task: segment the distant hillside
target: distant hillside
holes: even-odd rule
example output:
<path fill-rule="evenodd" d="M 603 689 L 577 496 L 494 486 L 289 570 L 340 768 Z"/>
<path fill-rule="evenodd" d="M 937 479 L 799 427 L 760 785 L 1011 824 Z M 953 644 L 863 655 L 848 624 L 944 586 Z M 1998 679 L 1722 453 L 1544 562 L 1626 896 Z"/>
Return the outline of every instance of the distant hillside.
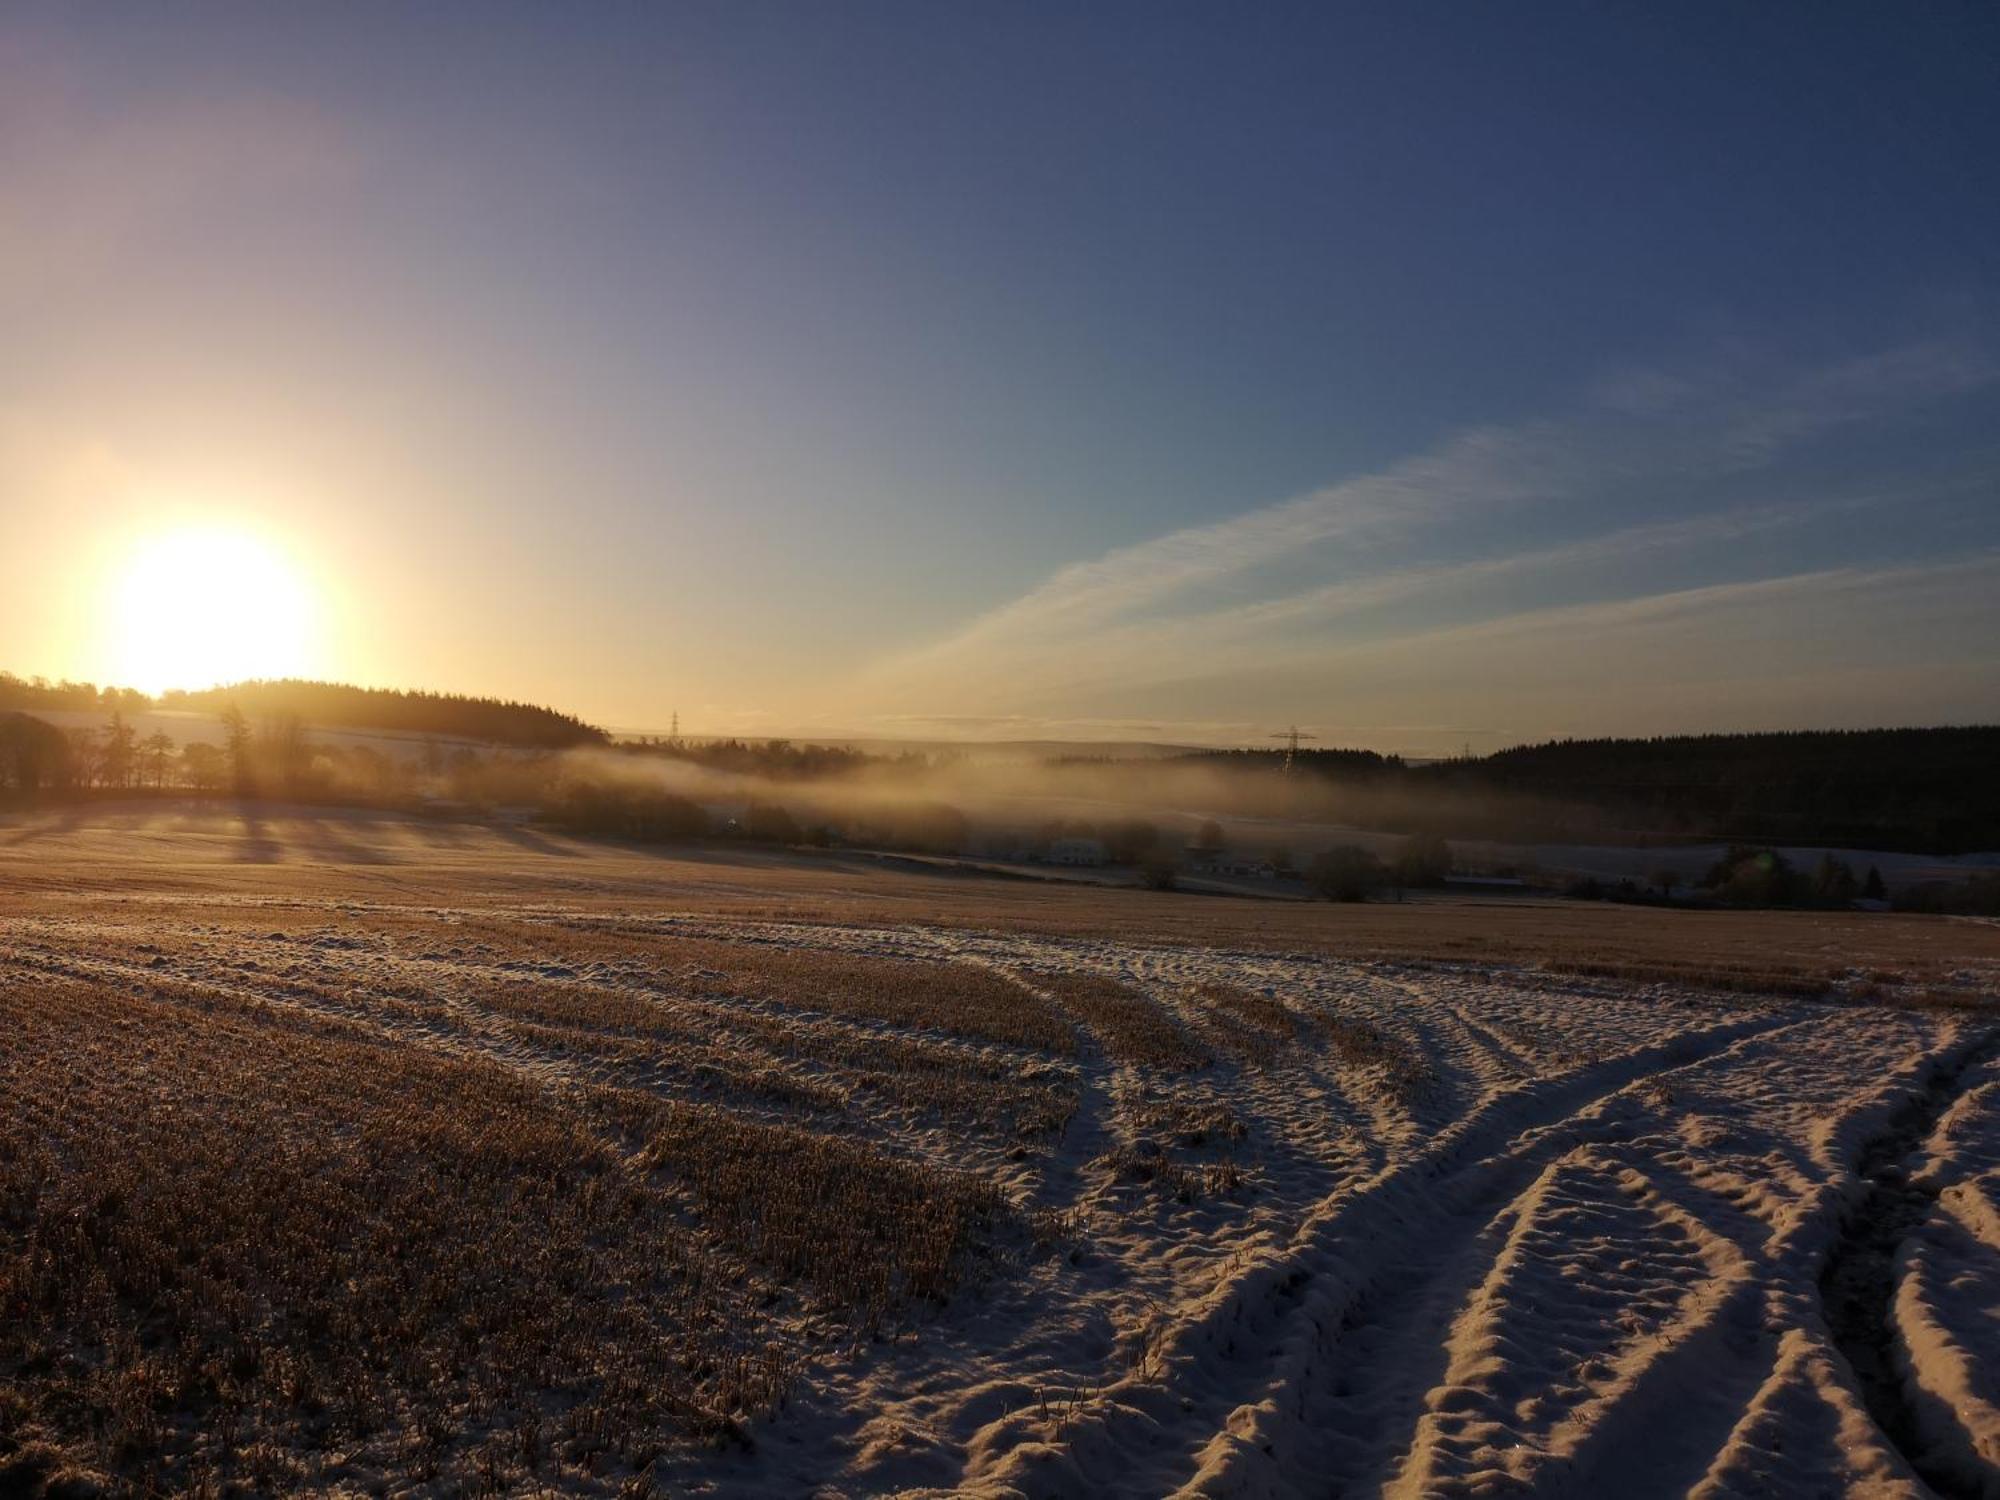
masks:
<path fill-rule="evenodd" d="M 130 712 L 142 709 L 151 701 L 137 690 L 109 687 L 101 689 L 95 684 L 42 678 L 26 679 L 0 670 L 0 711 L 30 712 L 60 710 L 87 712 L 121 710 Z"/>
<path fill-rule="evenodd" d="M 1359 824 L 1394 829 L 1449 826 L 1453 832 L 1509 839 L 1572 841 L 1623 840 L 1648 836 L 1956 854 L 2000 849 L 2000 725 L 1552 741 L 1470 758 L 1415 764 L 1357 749 L 1299 749 L 1294 770 L 1339 793 L 1338 815 Z M 1286 758 L 1281 748 L 1190 754 L 1190 761 L 1277 773 Z"/>
<path fill-rule="evenodd" d="M 1197 747 L 1160 742 L 1033 739 L 943 739 L 803 731 L 781 735 L 740 735 L 727 737 L 748 746 L 777 743 L 859 752 L 876 758 L 918 755 L 971 761 L 1058 762 L 1146 761 L 1171 759 L 1195 753 Z M 666 737 L 662 730 L 614 730 L 615 738 L 622 742 L 654 743 Z M 685 739 L 708 742 L 717 737 L 691 731 Z"/>
<path fill-rule="evenodd" d="M 1407 766 L 1401 757 L 1363 749 L 1339 748 L 1312 748 L 1301 746 L 1291 756 L 1297 771 L 1333 778 L 1375 777 L 1403 772 Z M 1288 756 L 1285 750 L 1259 747 L 1247 749 L 1184 751 L 1173 758 L 1180 761 L 1250 769 L 1283 767 Z"/>
<path fill-rule="evenodd" d="M 429 692 L 363 688 L 340 684 L 283 679 L 246 682 L 193 692 L 170 691 L 159 698 L 160 707 L 218 713 L 231 703 L 252 719 L 289 715 L 319 726 L 474 739 L 521 748 L 556 749 L 607 742 L 606 732 L 577 718 L 549 708 L 512 701 Z"/>
<path fill-rule="evenodd" d="M 1476 760 L 1444 762 L 1415 769 L 1411 775 L 1459 791 L 1515 794 L 1602 809 L 1629 829 L 1773 842 L 1906 849 L 1951 853 L 2000 848 L 2000 725 L 1560 741 L 1506 750 Z"/>

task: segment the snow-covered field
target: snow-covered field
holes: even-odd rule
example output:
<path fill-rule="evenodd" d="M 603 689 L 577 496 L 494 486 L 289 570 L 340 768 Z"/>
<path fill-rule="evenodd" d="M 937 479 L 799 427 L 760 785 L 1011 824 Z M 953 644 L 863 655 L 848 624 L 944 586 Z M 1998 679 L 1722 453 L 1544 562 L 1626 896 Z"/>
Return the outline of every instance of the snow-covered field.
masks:
<path fill-rule="evenodd" d="M 1968 958 L 1948 1010 L 1581 980 L 1494 963 L 1360 961 L 1312 951 L 937 925 L 808 920 L 522 891 L 410 896 L 390 872 L 316 902 L 239 877 L 193 889 L 77 887 L 0 905 L 0 1225 L 0 1302 L 91 1310 L 88 1330 L 38 1311 L 1 1334 L 0 1475 L 234 1476 L 258 1490 L 843 1495 L 1921 1494 L 2000 1491 L 2000 967 Z M 184 1228 L 200 1275 L 251 1291 L 227 1337 L 259 1338 L 325 1376 L 200 1375 L 220 1334 L 195 1315 L 162 1324 L 182 1261 L 162 1254 L 142 1297 L 120 1279 L 145 1250 L 140 1210 L 190 1164 L 146 1159 L 108 1207 L 74 1163 L 197 1118 L 207 1150 L 247 1153 L 268 1196 L 285 1199 L 290 1161 L 389 1174 L 415 1150 L 429 1197 L 487 1216 L 514 1173 L 549 1174 L 533 1209 L 620 1279 L 610 1300 L 536 1269 L 606 1341 L 669 1328 L 689 1397 L 646 1382 L 612 1400 L 575 1351 L 506 1348 L 505 1327 L 452 1335 L 453 1359 L 350 1419 L 329 1325 L 291 1317 L 284 1298 L 317 1298 L 318 1249 L 361 1230 L 328 1224 L 263 1260 Z M 478 1177 L 448 1137 L 487 1109 L 574 1133 Z M 408 1271 L 409 1320 L 442 1319 L 448 1289 L 528 1275 L 467 1242 L 448 1274 Z M 125 1424 L 108 1383 L 133 1361 L 149 1368 L 150 1421 Z M 395 1120 L 465 1084 L 465 1101 L 384 1146 Z M 640 1194 L 658 1194 L 643 1254 L 617 1258 Z M 99 1255 L 86 1296 L 36 1254 Z M 670 1299 L 633 1267 L 666 1254 L 689 1269 Z M 57 1233 L 57 1209 L 107 1226 L 104 1251 Z M 715 1376 L 727 1349 L 752 1350 L 772 1379 Z M 738 1130 L 742 1153 L 694 1169 L 686 1154 Z M 905 1193 L 877 1222 L 874 1187 Z M 414 1267 L 436 1248 L 400 1240 Z"/>
<path fill-rule="evenodd" d="M 1939 1208 L 1900 1254 L 1894 1352 L 1908 1401 L 1923 1403 L 1938 1472 L 1990 1487 L 2000 1479 L 2000 1080 L 1991 1022 L 1873 1010 L 1744 1005 L 1694 993 L 1524 986 L 1492 974 L 1086 943 L 983 941 L 919 930 L 865 933 L 776 929 L 758 940 L 932 954 L 1038 974 L 1102 973 L 1140 990 L 1225 1057 L 1175 1086 L 1102 1055 L 1084 1061 L 1081 1108 L 1058 1151 L 1014 1190 L 1077 1216 L 1073 1247 L 901 1346 L 834 1373 L 773 1430 L 762 1474 L 805 1493 L 817 1481 L 857 1495 L 916 1487 L 1033 1494 L 1563 1493 L 1805 1495 L 1922 1490 L 1868 1416 L 1822 1311 L 1817 1280 L 1859 1194 L 1851 1168 L 1912 1096 L 1950 1109 L 1921 1171 L 1942 1188 Z M 1184 1206 L 1110 1165 L 1180 1150 L 1158 1118 L 1174 1105 L 1232 1120 L 1242 1189 Z M 1198 998 L 1203 984 L 1233 985 L 1283 1004 L 1296 1028 L 1276 1049 L 1227 1059 L 1226 1018 Z M 694 1465 L 680 1479 L 739 1483 L 746 1471 Z M 952 1156 L 951 1141 L 918 1137 L 909 1146 Z M 1358 1057 L 1335 1027 L 1365 1034 Z"/>

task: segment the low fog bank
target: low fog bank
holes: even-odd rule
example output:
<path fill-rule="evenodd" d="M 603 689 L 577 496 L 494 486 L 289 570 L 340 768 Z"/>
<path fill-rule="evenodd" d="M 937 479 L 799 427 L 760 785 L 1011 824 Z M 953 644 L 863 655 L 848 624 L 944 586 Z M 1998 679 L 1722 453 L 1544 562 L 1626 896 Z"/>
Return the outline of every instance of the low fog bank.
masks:
<path fill-rule="evenodd" d="M 1301 877 L 1328 851 L 1360 849 L 1376 857 L 1391 878 L 1414 842 L 1448 840 L 1451 874 L 1569 890 L 1580 881 L 1659 887 L 1692 891 L 1732 855 L 1725 841 L 1628 833 L 1596 809 L 1525 797 L 1481 797 L 1391 785 L 1364 770 L 1347 781 L 1220 758 L 1049 761 L 908 756 L 812 777 L 790 777 L 710 766 L 671 755 L 580 750 L 563 757 L 563 775 L 574 786 L 618 787 L 682 800 L 704 812 L 714 829 L 760 835 L 795 824 L 799 842 L 907 848 L 1006 862 L 1139 866 L 1169 856 L 1185 867 L 1253 879 Z M 1815 844 L 1779 846 L 1775 852 L 1809 876 L 1829 860 L 1879 874 L 1892 886 L 1959 879 L 2000 868 L 2000 853 L 1954 857 Z"/>
<path fill-rule="evenodd" d="M 1393 836 L 1417 832 L 1464 836 L 1497 828 L 1523 811 L 1479 806 L 1473 799 L 1425 794 L 1364 773 L 1349 780 L 1282 771 L 1282 761 L 1245 766 L 1200 756 L 1112 759 L 1073 757 L 1039 760 L 983 757 L 946 752 L 877 756 L 780 743 L 764 746 L 631 747 L 567 752 L 558 773 L 566 782 L 642 788 L 693 802 L 717 817 L 741 820 L 754 809 L 781 808 L 804 829 L 819 827 L 851 842 L 894 833 L 916 823 L 962 823 L 968 852 L 999 858 L 1030 858 L 1063 839 L 1096 839 L 1112 849 L 1177 849 L 1198 840 L 1209 823 L 1247 853 L 1306 855 L 1367 829 Z M 1578 824 L 1551 818 L 1547 826 L 1567 831 Z"/>
<path fill-rule="evenodd" d="M 96 724 L 61 715 L 0 715 L 0 795 L 14 801 L 169 793 L 329 802 L 549 826 L 576 834 L 648 842 L 731 838 L 785 846 L 900 851 L 985 862 L 1096 868 L 1106 877 L 1167 888 L 1181 879 L 1270 883 L 1269 889 L 1354 896 L 1378 888 L 1482 879 L 1494 888 L 1539 888 L 1628 899 L 1671 899 L 1695 890 L 1732 891 L 1748 905 L 1863 899 L 1926 882 L 1961 883 L 2000 866 L 2000 855 L 1956 858 L 1764 840 L 1777 862 L 1753 868 L 1718 839 L 1633 827 L 1602 806 L 1516 789 L 1493 791 L 1466 784 L 1480 764 L 1414 767 L 1363 751 L 1320 752 L 1290 765 L 1281 753 L 1241 752 L 1119 757 L 987 757 L 944 751 L 876 753 L 852 747 L 766 742 L 656 740 L 561 750 L 507 748 L 461 740 L 311 729 L 294 718 L 115 713 Z"/>

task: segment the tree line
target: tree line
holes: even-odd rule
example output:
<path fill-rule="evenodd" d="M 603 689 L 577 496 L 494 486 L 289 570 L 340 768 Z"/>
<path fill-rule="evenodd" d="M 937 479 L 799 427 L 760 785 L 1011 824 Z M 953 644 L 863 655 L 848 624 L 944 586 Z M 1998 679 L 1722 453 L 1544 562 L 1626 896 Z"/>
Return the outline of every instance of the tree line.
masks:
<path fill-rule="evenodd" d="M 609 743 L 607 732 L 575 716 L 542 706 L 504 699 L 427 691 L 374 688 L 299 679 L 253 680 L 201 690 L 170 690 L 154 698 L 134 689 L 0 673 L 0 712 L 89 712 L 137 714 L 153 708 L 220 714 L 231 707 L 255 720 L 294 719 L 319 726 L 482 741 L 518 748 L 560 749 Z"/>
<path fill-rule="evenodd" d="M 40 676 L 25 678 L 0 670 L 0 712 L 70 711 L 75 712 L 106 712 L 116 709 L 131 713 L 141 712 L 152 704 L 147 695 L 135 689 L 99 686 L 92 683 L 67 680 L 53 680 Z"/>
<path fill-rule="evenodd" d="M 373 688 L 298 679 L 252 680 L 199 691 L 172 690 L 158 699 L 160 707 L 218 713 L 231 706 L 254 718 L 288 717 L 321 726 L 478 740 L 520 748 L 559 749 L 607 743 L 606 731 L 555 709 L 511 700 L 425 691 Z"/>
<path fill-rule="evenodd" d="M 1441 763 L 1423 772 L 1441 785 L 1562 799 L 1608 810 L 1635 829 L 1765 843 L 1814 844 L 1956 853 L 2000 847 L 2000 726 L 1946 727 L 1555 741 L 1502 751 L 1478 760 Z"/>
<path fill-rule="evenodd" d="M 1830 846 L 1955 854 L 2000 847 L 2000 725 L 1558 740 L 1437 762 L 1412 763 L 1359 750 L 1299 750 L 1292 775 L 1303 796 L 1317 788 L 1340 820 L 1392 831 L 1448 830 L 1456 834 L 1526 842 L 1630 842 L 1659 839 Z M 1263 771 L 1274 784 L 1286 758 L 1283 750 L 1201 752 L 1194 760 Z"/>
<path fill-rule="evenodd" d="M 232 702 L 221 710 L 219 742 L 197 739 L 178 744 L 162 731 L 141 737 L 119 708 L 100 724 L 63 729 L 25 713 L 0 713 L 0 796 L 22 799 L 171 792 L 369 806 L 411 811 L 494 813 L 528 816 L 568 832 L 648 843 L 712 837 L 808 847 L 855 841 L 879 848 L 934 853 L 959 853 L 969 839 L 970 822 L 958 808 L 933 799 L 894 802 L 802 817 L 776 801 L 752 801 L 741 813 L 714 812 L 605 756 L 579 758 L 550 750 L 482 750 L 427 741 L 414 756 L 390 756 L 370 746 L 316 739 L 297 715 L 281 714 L 254 721 Z"/>
<path fill-rule="evenodd" d="M 1305 776 L 1340 779 L 1392 776 L 1410 769 L 1403 757 L 1354 748 L 1311 748 L 1302 746 L 1289 754 L 1294 771 Z M 1287 750 L 1260 747 L 1195 751 L 1163 758 L 1168 764 L 1194 764 L 1269 771 L 1283 770 L 1288 758 Z"/>
<path fill-rule="evenodd" d="M 850 775 L 867 769 L 886 768 L 892 771 L 921 771 L 933 768 L 934 757 L 919 751 L 878 754 L 848 746 L 798 743 L 786 738 L 751 740 L 732 738 L 703 739 L 651 736 L 619 741 L 615 748 L 622 754 L 683 762 L 725 772 L 778 780 L 818 780 Z"/>
<path fill-rule="evenodd" d="M 232 704 L 220 714 L 221 744 L 196 739 L 182 743 L 158 729 L 142 737 L 117 707 L 104 724 L 61 728 L 23 712 L 0 712 L 0 791 L 32 798 L 42 793 L 176 791 L 304 796 L 335 793 L 343 789 L 388 793 L 397 789 L 396 763 L 370 748 L 315 744 L 297 718 L 279 715 L 253 728 L 249 719 Z"/>

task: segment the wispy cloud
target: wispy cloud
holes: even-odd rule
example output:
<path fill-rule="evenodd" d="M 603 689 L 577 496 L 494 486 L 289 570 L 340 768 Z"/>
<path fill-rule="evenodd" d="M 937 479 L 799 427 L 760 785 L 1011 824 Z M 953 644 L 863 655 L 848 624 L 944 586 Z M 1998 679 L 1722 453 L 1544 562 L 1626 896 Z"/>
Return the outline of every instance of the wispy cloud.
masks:
<path fill-rule="evenodd" d="M 943 711 L 974 698 L 998 711 L 1034 714 L 1092 698 L 1162 710 L 1142 689 L 1320 666 L 1334 674 L 1363 654 L 1428 641 L 1437 649 L 1528 637 L 1537 629 L 1601 629 L 1727 609 L 1743 601 L 1853 586 L 1882 589 L 1897 575 L 1863 567 L 1632 594 L 1630 575 L 1664 559 L 1727 561 L 1732 573 L 1752 542 L 1780 548 L 1786 531 L 1817 535 L 1884 504 L 1916 505 L 1936 483 L 1879 483 L 1773 501 L 1743 491 L 1786 492 L 1782 461 L 1841 429 L 1893 420 L 1995 382 L 1996 365 L 1976 343 L 1925 341 L 1748 383 L 1745 375 L 1625 372 L 1565 419 L 1461 433 L 1425 455 L 1215 524 L 1188 528 L 1064 567 L 1028 594 L 982 614 L 945 638 L 877 665 L 858 690 L 884 711 Z M 1644 520 L 1573 540 L 1508 548 L 1505 536 L 1550 513 L 1630 515 L 1615 499 L 1647 488 L 1667 492 L 1672 518 Z"/>
<path fill-rule="evenodd" d="M 1565 491 L 1575 482 L 1574 461 L 1551 432 L 1481 429 L 1454 439 L 1434 454 L 1413 458 L 1378 475 L 1359 478 L 1222 522 L 1180 531 L 1066 567 L 1030 594 L 989 613 L 917 659 L 1020 639 L 1061 642 L 1074 632 L 1169 601 L 1198 586 L 1332 542 L 1366 543 L 1437 521 L 1453 509 L 1505 504 Z"/>
<path fill-rule="evenodd" d="M 1404 649 L 1429 645 L 1448 646 L 1470 642 L 1531 641 L 1545 636 L 1596 637 L 1608 632 L 1686 620 L 1710 625 L 1729 612 L 1802 602 L 1824 607 L 1864 597 L 1878 602 L 1889 596 L 1917 594 L 1962 598 L 1968 586 L 2000 588 L 2000 551 L 1986 551 L 1965 559 L 1881 569 L 1835 568 L 1665 591 L 1626 598 L 1526 610 L 1479 622 L 1402 635 L 1387 643 L 1368 643 L 1349 648 L 1359 653 L 1388 644 Z"/>
<path fill-rule="evenodd" d="M 1961 559 L 1893 568 L 1834 568 L 1515 612 L 1489 619 L 1292 652 L 1273 651 L 1220 674 L 1204 663 L 1184 679 L 1161 685 L 1169 700 L 1190 703 L 1289 702 L 1307 705 L 1307 726 L 1335 739 L 1427 754 L 1458 746 L 1456 733 L 1374 729 L 1447 706 L 1500 727 L 1484 744 L 1571 734 L 1648 733 L 1902 722 L 1989 721 L 2000 715 L 2000 662 L 1983 645 L 2000 634 L 2000 550 Z"/>
<path fill-rule="evenodd" d="M 1793 445 L 1827 430 L 1877 419 L 1886 410 L 1938 400 L 1991 384 L 1997 375 L 1995 361 L 1987 351 L 1963 340 L 1930 340 L 1837 362 L 1806 374 L 1775 399 L 1753 406 L 1727 428 L 1726 449 L 1744 464 L 1765 461 Z"/>

